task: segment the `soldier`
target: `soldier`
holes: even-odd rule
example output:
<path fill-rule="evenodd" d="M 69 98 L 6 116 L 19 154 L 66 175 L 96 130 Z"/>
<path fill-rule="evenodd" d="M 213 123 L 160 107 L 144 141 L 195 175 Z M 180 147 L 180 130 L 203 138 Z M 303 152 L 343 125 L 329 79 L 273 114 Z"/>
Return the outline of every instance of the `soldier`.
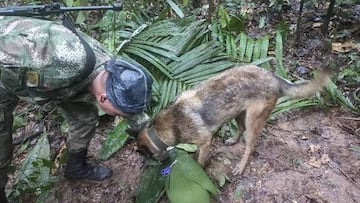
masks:
<path fill-rule="evenodd" d="M 19 100 L 43 104 L 48 103 L 54 104 L 67 121 L 69 125 L 69 135 L 66 141 L 68 157 L 64 172 L 65 178 L 73 180 L 82 179 L 88 179 L 100 181 L 105 179 L 111 175 L 111 170 L 105 166 L 88 164 L 86 160 L 87 148 L 91 139 L 95 135 L 98 113 L 97 105 L 107 114 L 114 116 L 122 116 L 129 121 L 131 131 L 136 132 L 147 122 L 148 118 L 144 111 L 151 99 L 152 78 L 142 66 L 120 59 L 112 59 L 112 54 L 103 48 L 98 42 L 86 35 L 77 31 L 70 25 L 65 22 L 50 21 L 36 18 L 20 17 L 6 17 L 0 16 L 0 203 L 7 202 L 4 189 L 8 180 L 7 169 L 12 159 L 13 150 L 12 135 L 13 112 Z"/>

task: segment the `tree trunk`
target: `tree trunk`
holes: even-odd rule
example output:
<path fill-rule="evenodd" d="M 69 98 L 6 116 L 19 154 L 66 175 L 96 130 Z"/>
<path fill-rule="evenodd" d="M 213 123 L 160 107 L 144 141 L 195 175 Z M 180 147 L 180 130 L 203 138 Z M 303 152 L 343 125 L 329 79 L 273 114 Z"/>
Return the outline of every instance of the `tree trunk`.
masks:
<path fill-rule="evenodd" d="M 302 29 L 301 24 L 301 23 L 303 8 L 305 0 L 301 0 L 300 5 L 300 6 L 297 18 L 296 36 L 295 39 L 295 46 L 298 46 L 300 43 L 301 27 Z"/>
<path fill-rule="evenodd" d="M 327 11 L 327 14 L 324 20 L 322 28 L 323 34 L 326 36 L 329 32 L 328 28 L 329 26 L 330 18 L 332 17 L 335 3 L 335 0 L 330 0 L 330 4 Z"/>

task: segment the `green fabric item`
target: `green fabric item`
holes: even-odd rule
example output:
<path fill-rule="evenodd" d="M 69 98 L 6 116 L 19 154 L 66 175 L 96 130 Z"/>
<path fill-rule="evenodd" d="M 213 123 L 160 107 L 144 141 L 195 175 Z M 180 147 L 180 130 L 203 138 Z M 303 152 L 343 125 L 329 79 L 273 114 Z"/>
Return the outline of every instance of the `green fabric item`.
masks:
<path fill-rule="evenodd" d="M 176 161 L 171 170 L 170 174 L 167 179 L 165 185 L 165 189 L 168 197 L 172 203 L 209 203 L 211 195 L 215 197 L 219 194 L 217 189 L 204 170 L 188 153 L 184 151 L 176 148 L 174 154 L 170 156 L 171 161 Z"/>
<path fill-rule="evenodd" d="M 202 167 L 185 151 L 174 148 L 169 154 L 169 158 L 161 164 L 157 162 L 152 162 L 146 165 L 144 171 L 136 197 L 136 202 L 156 203 L 160 199 L 165 188 L 166 194 L 171 203 L 209 203 L 212 197 L 218 197 L 218 190 Z M 164 170 L 169 172 L 168 176 L 163 176 L 161 175 Z"/>

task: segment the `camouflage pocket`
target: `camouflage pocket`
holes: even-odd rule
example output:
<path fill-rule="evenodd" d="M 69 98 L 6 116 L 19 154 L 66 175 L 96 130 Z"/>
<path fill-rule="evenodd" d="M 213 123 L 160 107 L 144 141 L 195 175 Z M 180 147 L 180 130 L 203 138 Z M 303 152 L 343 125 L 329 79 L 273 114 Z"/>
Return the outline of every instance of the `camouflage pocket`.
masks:
<path fill-rule="evenodd" d="M 20 68 L 2 68 L 1 70 L 1 74 L 0 78 L 1 82 L 5 87 L 14 91 L 18 90 L 23 88 L 23 79 Z"/>

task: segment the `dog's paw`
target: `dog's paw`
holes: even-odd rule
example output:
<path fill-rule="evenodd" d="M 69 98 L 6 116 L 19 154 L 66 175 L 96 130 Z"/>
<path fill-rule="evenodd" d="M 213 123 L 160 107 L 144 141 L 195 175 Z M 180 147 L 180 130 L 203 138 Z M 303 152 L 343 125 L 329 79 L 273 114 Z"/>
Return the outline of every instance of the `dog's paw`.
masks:
<path fill-rule="evenodd" d="M 233 137 L 231 138 L 227 138 L 229 139 L 225 140 L 225 144 L 228 145 L 235 145 L 233 144 L 237 143 L 237 139 L 236 141 Z"/>
<path fill-rule="evenodd" d="M 238 166 L 237 164 L 233 170 L 232 169 L 232 174 L 235 175 L 241 175 L 243 172 L 245 168 L 245 165 L 242 165 L 238 164 Z"/>

